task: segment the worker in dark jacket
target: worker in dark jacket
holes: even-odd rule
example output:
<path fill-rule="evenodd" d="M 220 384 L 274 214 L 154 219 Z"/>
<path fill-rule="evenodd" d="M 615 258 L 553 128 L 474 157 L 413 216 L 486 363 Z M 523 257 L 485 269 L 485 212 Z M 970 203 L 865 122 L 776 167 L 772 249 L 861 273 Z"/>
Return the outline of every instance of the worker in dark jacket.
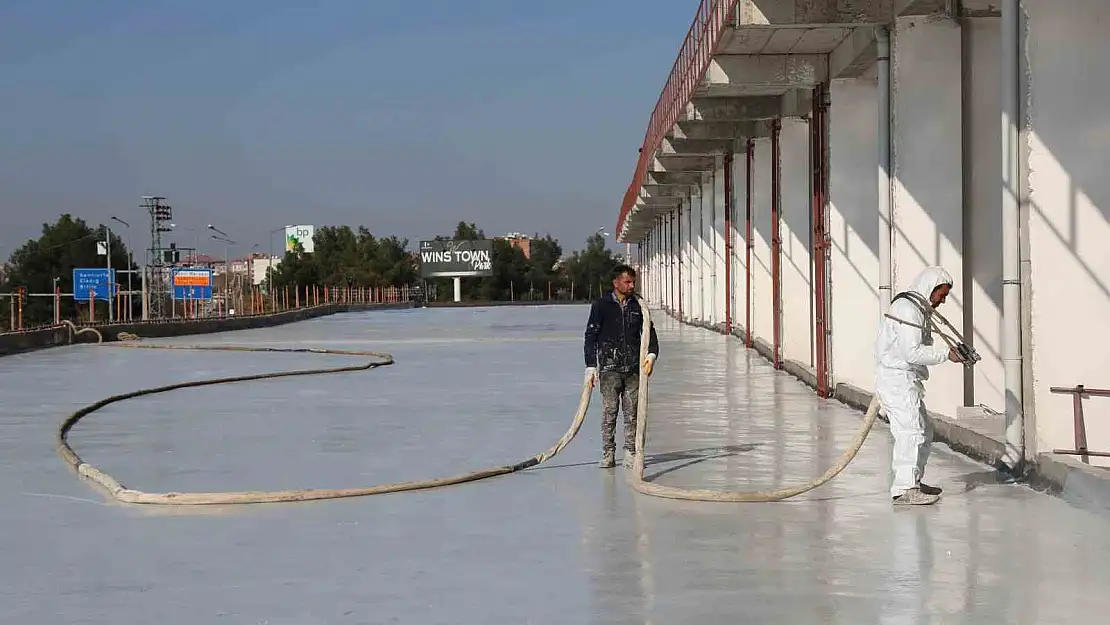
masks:
<path fill-rule="evenodd" d="M 603 454 L 599 466 L 609 469 L 615 465 L 615 430 L 618 407 L 623 404 L 624 422 L 624 467 L 630 468 L 634 451 L 640 366 L 650 376 L 659 351 L 658 340 L 654 326 L 651 327 L 647 358 L 643 363 L 639 362 L 643 315 L 639 301 L 634 294 L 636 272 L 631 266 L 619 265 L 613 272 L 613 290 L 593 302 L 585 332 L 584 351 L 587 382 L 592 386 L 599 383 L 603 400 L 602 439 Z"/>

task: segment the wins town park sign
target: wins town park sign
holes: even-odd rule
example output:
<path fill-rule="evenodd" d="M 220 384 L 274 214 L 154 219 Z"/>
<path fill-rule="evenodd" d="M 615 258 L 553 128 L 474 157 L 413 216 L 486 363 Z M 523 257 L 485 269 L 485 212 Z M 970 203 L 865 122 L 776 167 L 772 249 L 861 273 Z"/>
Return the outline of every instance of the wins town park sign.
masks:
<path fill-rule="evenodd" d="M 492 240 L 440 240 L 438 241 L 421 241 L 419 249 L 421 268 L 421 276 L 425 278 L 444 277 L 492 277 Z"/>

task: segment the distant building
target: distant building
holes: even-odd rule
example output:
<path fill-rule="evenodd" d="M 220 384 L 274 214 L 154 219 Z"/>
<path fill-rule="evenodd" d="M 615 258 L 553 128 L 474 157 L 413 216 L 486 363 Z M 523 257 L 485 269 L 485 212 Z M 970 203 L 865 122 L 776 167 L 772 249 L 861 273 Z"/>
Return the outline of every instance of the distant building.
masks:
<path fill-rule="evenodd" d="M 510 233 L 496 238 L 510 242 L 511 246 L 521 250 L 526 258 L 530 259 L 530 245 L 531 237 L 525 234 L 519 233 Z"/>

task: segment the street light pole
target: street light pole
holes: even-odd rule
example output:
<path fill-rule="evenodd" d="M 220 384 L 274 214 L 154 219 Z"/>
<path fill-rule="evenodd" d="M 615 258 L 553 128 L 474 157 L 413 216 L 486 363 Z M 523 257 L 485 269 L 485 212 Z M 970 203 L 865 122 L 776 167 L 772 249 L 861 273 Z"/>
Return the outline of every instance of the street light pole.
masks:
<path fill-rule="evenodd" d="M 273 261 L 274 257 L 272 236 L 273 234 L 283 230 L 287 230 L 293 226 L 287 225 L 286 226 L 275 228 L 269 231 L 268 235 L 269 243 L 269 269 L 267 279 L 267 289 L 272 292 L 272 283 Z"/>
<path fill-rule="evenodd" d="M 226 313 L 231 300 L 230 287 L 230 281 L 231 277 L 229 255 L 229 245 L 237 245 L 237 243 L 229 238 L 227 234 L 217 228 L 213 224 L 208 224 L 207 228 L 216 232 L 223 236 L 210 235 L 212 238 L 225 243 L 225 301 L 224 305 Z"/>
<path fill-rule="evenodd" d="M 107 279 L 108 283 L 107 301 L 108 323 L 113 323 L 113 297 L 114 283 L 111 274 L 112 267 L 111 258 L 111 247 L 110 245 L 111 231 L 109 226 L 105 226 L 106 232 L 105 248 L 106 256 L 106 267 L 108 271 Z"/>

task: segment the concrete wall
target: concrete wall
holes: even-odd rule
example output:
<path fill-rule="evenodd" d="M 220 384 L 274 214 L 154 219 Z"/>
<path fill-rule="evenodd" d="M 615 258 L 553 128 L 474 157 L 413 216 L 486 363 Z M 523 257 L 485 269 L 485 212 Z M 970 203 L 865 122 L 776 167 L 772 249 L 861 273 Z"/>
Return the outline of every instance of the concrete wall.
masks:
<path fill-rule="evenodd" d="M 892 245 L 894 293 L 907 289 L 920 271 L 928 265 L 941 265 L 953 276 L 955 286 L 963 284 L 962 101 L 962 39 L 959 25 L 950 19 L 920 18 L 898 18 L 893 38 L 893 90 L 895 185 L 893 204 L 894 235 Z M 963 402 L 963 372 L 962 367 L 942 365 L 932 368 L 930 381 L 926 388 L 926 402 L 930 410 L 952 416 Z M 966 294 L 955 288 L 940 312 L 958 328 L 961 324 Z M 986 80 L 998 82 L 993 75 Z"/>
<path fill-rule="evenodd" d="M 713 321 L 715 325 L 725 323 L 725 302 L 727 295 L 727 291 L 725 279 L 726 250 L 725 239 L 725 218 L 728 204 L 725 195 L 725 175 L 723 157 L 719 159 L 720 165 L 714 172 L 712 179 L 714 218 L 712 228 L 713 263 L 714 269 L 713 296 Z"/>
<path fill-rule="evenodd" d="M 709 318 L 711 275 L 708 224 L 710 220 L 711 198 L 706 191 L 706 184 L 703 180 L 696 201 L 697 208 L 694 233 L 697 246 L 696 256 L 698 271 L 697 275 L 698 279 L 694 293 L 695 301 L 696 320 L 700 322 L 707 322 Z"/>
<path fill-rule="evenodd" d="M 753 336 L 771 343 L 773 336 L 773 298 L 771 272 L 771 221 L 772 183 L 771 142 L 768 138 L 755 140 L 752 171 L 752 263 L 751 312 Z"/>
<path fill-rule="evenodd" d="M 733 261 L 732 284 L 733 299 L 732 314 L 735 327 L 745 328 L 748 302 L 746 268 L 747 268 L 746 251 L 748 243 L 746 238 L 747 210 L 747 171 L 748 165 L 746 149 L 742 147 L 733 156 L 733 174 L 735 205 L 733 229 Z"/>
<path fill-rule="evenodd" d="M 788 118 L 783 120 L 780 138 L 782 187 L 781 192 L 781 284 L 783 305 L 782 316 L 782 357 L 813 366 L 813 303 L 811 246 L 812 184 L 809 142 L 810 126 L 806 119 Z"/>
<path fill-rule="evenodd" d="M 692 237 L 692 205 L 695 200 L 691 198 L 683 202 L 680 215 L 681 265 L 682 274 L 681 281 L 681 305 L 680 309 L 686 319 L 692 319 L 693 301 L 692 295 L 693 287 L 696 282 L 695 276 L 696 268 L 694 261 Z"/>
<path fill-rule="evenodd" d="M 998 80 L 983 78 L 998 76 L 1000 71 L 1001 28 L 999 19 L 973 19 L 964 21 L 964 100 L 965 150 L 964 185 L 965 195 L 964 238 L 965 278 L 961 290 L 965 305 L 965 318 L 974 331 L 966 333 L 982 358 L 972 373 L 973 379 L 965 398 L 968 405 L 983 404 L 996 411 L 1004 411 L 1004 385 L 1001 355 L 1002 270 L 1001 161 L 1000 89 Z"/>
<path fill-rule="evenodd" d="M 874 388 L 874 368 L 873 347 L 879 312 L 878 293 L 878 166 L 878 95 L 876 78 L 833 80 L 830 87 L 829 136 L 829 215 L 831 292 L 830 297 L 830 368 L 833 384 L 846 383 L 864 389 Z"/>
<path fill-rule="evenodd" d="M 1110 64 L 1110 39 L 1106 35 L 1110 14 L 1110 4 L 1104 0 L 1070 0 L 1066 6 L 1040 2 L 1024 3 L 1028 12 L 1027 46 L 1029 82 L 1029 239 L 1032 291 L 1032 360 L 1038 449 L 1042 451 L 1073 446 L 1071 397 L 1049 393 L 1049 387 L 1083 385 L 1110 389 L 1110 348 L 1106 323 L 1110 316 L 1110 174 L 1107 164 L 1110 150 Z M 1110 452 L 1110 399 L 1090 398 L 1084 400 L 1089 446 L 1093 449 Z"/>
<path fill-rule="evenodd" d="M 274 314 L 188 321 L 123 324 L 115 324 L 107 326 L 93 326 L 102 334 L 104 341 L 115 341 L 120 333 L 127 332 L 146 338 L 182 336 L 277 326 L 303 320 L 351 311 L 399 309 L 413 307 L 411 303 L 392 304 L 328 305 L 300 309 Z M 0 335 L 0 356 L 69 344 L 69 331 L 65 326 L 34 331 Z M 85 334 L 77 338 L 77 342 L 95 342 L 95 335 Z"/>

